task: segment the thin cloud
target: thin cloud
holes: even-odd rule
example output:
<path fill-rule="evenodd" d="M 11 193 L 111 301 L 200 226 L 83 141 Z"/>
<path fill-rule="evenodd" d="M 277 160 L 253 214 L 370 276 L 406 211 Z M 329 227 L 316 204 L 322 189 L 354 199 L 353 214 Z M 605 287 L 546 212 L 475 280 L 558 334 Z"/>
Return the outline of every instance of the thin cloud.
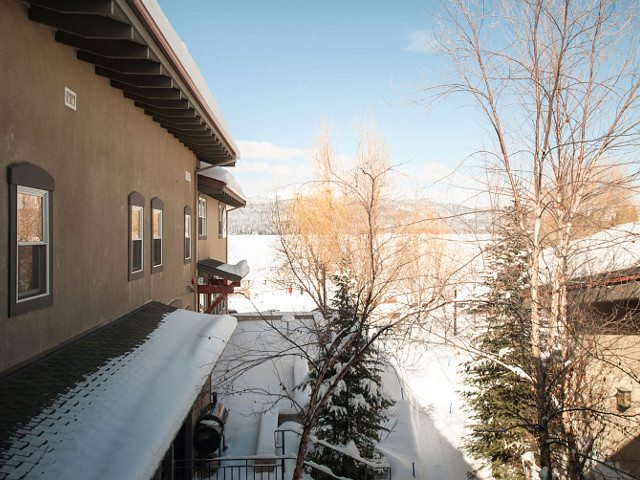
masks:
<path fill-rule="evenodd" d="M 406 37 L 410 44 L 402 50 L 423 54 L 432 54 L 437 52 L 437 41 L 432 31 L 422 30 L 417 30 L 407 34 Z"/>
<path fill-rule="evenodd" d="M 264 141 L 246 141 L 240 140 L 236 142 L 240 150 L 242 160 L 252 160 L 278 162 L 289 162 L 293 160 L 299 160 L 308 157 L 308 152 L 304 149 L 283 147 L 277 146 L 270 142 Z"/>

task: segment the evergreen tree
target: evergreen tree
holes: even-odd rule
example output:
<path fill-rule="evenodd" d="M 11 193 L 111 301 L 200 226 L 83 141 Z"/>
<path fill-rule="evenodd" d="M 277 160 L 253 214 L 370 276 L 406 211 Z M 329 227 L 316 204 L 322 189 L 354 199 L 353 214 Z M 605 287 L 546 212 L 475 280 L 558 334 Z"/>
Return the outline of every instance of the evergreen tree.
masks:
<path fill-rule="evenodd" d="M 384 431 L 389 431 L 383 426 L 388 419 L 387 409 L 395 403 L 382 392 L 381 372 L 383 365 L 377 350 L 371 345 L 351 367 L 321 415 L 315 430 L 315 437 L 335 446 L 342 447 L 351 453 L 356 453 L 363 458 L 375 461 L 379 460 L 375 447 Z M 349 276 L 344 274 L 333 277 L 338 288 L 332 302 L 335 310 L 327 325 L 327 335 L 338 333 L 358 324 L 358 303 L 352 290 L 354 284 Z M 330 468 L 335 474 L 357 480 L 366 480 L 360 463 L 354 461 L 349 457 L 317 443 L 309 456 L 312 461 Z M 368 340 L 364 331 L 344 353 L 341 363 L 346 363 Z M 314 478 L 322 479 L 327 476 L 314 471 Z M 310 372 L 310 378 L 314 381 L 314 373 Z M 335 374 L 335 367 L 333 372 L 329 372 L 329 377 Z"/>
<path fill-rule="evenodd" d="M 466 440 L 465 448 L 472 457 L 485 461 L 491 466 L 493 475 L 497 480 L 525 478 L 522 466 L 522 455 L 533 448 L 533 438 L 528 428 L 535 423 L 535 393 L 531 384 L 515 373 L 513 367 L 530 373 L 530 333 L 526 327 L 525 299 L 528 288 L 527 269 L 527 243 L 516 227 L 515 208 L 507 208 L 500 224 L 496 241 L 487 249 L 487 264 L 489 273 L 485 278 L 486 298 L 471 309 L 477 314 L 484 316 L 486 320 L 482 335 L 478 340 L 482 350 L 489 358 L 480 358 L 465 364 L 465 382 L 471 389 L 464 393 L 476 422 L 472 432 Z"/>

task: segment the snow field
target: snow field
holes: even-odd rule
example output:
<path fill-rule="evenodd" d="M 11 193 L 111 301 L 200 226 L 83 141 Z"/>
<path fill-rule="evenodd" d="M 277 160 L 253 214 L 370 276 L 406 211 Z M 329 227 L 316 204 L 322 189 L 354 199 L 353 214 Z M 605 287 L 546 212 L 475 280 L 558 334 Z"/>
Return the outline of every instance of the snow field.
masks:
<path fill-rule="evenodd" d="M 466 480 L 478 465 L 461 452 L 462 440 L 467 431 L 470 421 L 459 391 L 463 389 L 461 366 L 470 357 L 452 344 L 440 345 L 441 337 L 436 333 L 421 344 L 406 344 L 387 342 L 387 353 L 392 359 L 391 364 L 383 374 L 384 391 L 396 401 L 389 424 L 392 432 L 383 439 L 379 446 L 392 467 L 392 479 L 397 480 L 410 480 L 414 478 L 428 480 Z M 277 291 L 269 281 L 275 259 L 272 248 L 275 241 L 273 236 L 248 235 L 232 237 L 229 242 L 229 262 L 234 263 L 246 258 L 251 269 L 248 277 L 251 281 L 251 301 L 236 296 L 230 299 L 230 307 L 242 312 L 277 310 L 282 311 L 310 311 L 315 307 L 309 298 L 297 292 Z M 225 401 L 231 410 L 227 430 L 227 442 L 231 445 L 226 455 L 255 455 L 258 431 L 260 421 L 258 412 L 263 409 L 268 396 L 253 397 L 248 393 L 243 393 Z M 243 381 L 248 385 L 254 383 L 265 391 L 280 394 L 275 387 L 284 382 L 293 381 L 294 365 L 292 361 L 284 368 L 271 363 L 256 367 L 246 374 Z M 240 322 L 236 334 L 248 345 L 262 335 L 252 322 Z M 293 434 L 287 434 L 287 452 L 295 453 L 296 443 Z M 487 471 L 479 471 L 477 478 L 487 480 L 492 477 Z M 466 319 L 459 316 L 459 326 L 464 329 Z"/>

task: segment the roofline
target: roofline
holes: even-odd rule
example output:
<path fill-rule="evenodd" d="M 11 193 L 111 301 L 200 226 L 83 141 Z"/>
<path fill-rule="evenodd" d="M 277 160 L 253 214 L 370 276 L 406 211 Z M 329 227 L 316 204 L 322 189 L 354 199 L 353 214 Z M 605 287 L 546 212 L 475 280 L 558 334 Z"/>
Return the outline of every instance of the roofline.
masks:
<path fill-rule="evenodd" d="M 234 153 L 233 162 L 239 157 L 239 150 L 235 143 L 228 135 L 222 127 L 190 76 L 164 36 L 150 13 L 147 9 L 142 0 L 126 0 L 126 2 L 137 17 L 163 54 L 180 77 L 185 86 L 194 97 L 204 113 L 215 127 L 216 133 L 225 143 L 228 149 Z"/>

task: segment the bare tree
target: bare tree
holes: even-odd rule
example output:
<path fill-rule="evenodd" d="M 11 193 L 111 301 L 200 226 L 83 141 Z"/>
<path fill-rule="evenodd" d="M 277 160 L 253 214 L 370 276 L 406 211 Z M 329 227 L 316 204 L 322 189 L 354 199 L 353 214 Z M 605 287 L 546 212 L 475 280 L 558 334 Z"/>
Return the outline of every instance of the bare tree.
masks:
<path fill-rule="evenodd" d="M 444 290 L 453 265 L 444 256 L 444 244 L 439 237 L 442 227 L 433 216 L 414 208 L 402 209 L 393 205 L 399 194 L 393 183 L 393 170 L 384 138 L 375 132 L 372 126 L 359 130 L 357 155 L 351 164 L 341 163 L 333 148 L 329 131 L 325 126 L 314 149 L 317 177 L 290 202 L 276 208 L 274 225 L 279 241 L 279 250 L 285 264 L 286 282 L 293 282 L 312 297 L 325 319 L 330 313 L 329 302 L 333 289 L 331 281 L 335 273 L 347 268 L 353 281 L 357 312 L 350 327 L 334 333 L 332 338 L 317 338 L 318 347 L 312 350 L 318 355 L 308 357 L 315 379 L 309 387 L 309 402 L 302 410 L 302 436 L 293 478 L 298 480 L 302 474 L 309 439 L 321 413 L 351 367 L 373 344 L 387 330 L 421 322 L 444 302 Z M 380 308 L 384 305 L 395 305 L 401 308 Z M 349 360 L 345 362 L 345 352 L 350 352 Z"/>
<path fill-rule="evenodd" d="M 453 81 L 425 88 L 422 99 L 429 104 L 451 94 L 466 94 L 483 115 L 493 145 L 483 152 L 494 177 L 500 177 L 495 194 L 503 198 L 496 203 L 505 205 L 513 201 L 516 206 L 519 229 L 527 240 L 530 307 L 527 316 L 531 339 L 532 369 L 528 377 L 534 388 L 537 417 L 534 428 L 541 479 L 550 479 L 561 472 L 569 478 L 584 478 L 585 454 L 581 429 L 589 421 L 579 421 L 585 409 L 564 408 L 576 400 L 582 385 L 580 377 L 586 368 L 574 364 L 579 347 L 572 335 L 575 321 L 570 314 L 568 291 L 573 267 L 571 242 L 575 237 L 574 231 L 588 205 L 594 205 L 613 187 L 619 191 L 634 192 L 637 169 L 634 165 L 639 134 L 638 112 L 640 76 L 635 48 L 638 15 L 636 2 L 604 0 L 533 0 L 494 2 L 453 0 L 442 3 L 440 44 L 453 69 Z M 562 435 L 558 438 L 551 424 L 560 414 Z"/>

